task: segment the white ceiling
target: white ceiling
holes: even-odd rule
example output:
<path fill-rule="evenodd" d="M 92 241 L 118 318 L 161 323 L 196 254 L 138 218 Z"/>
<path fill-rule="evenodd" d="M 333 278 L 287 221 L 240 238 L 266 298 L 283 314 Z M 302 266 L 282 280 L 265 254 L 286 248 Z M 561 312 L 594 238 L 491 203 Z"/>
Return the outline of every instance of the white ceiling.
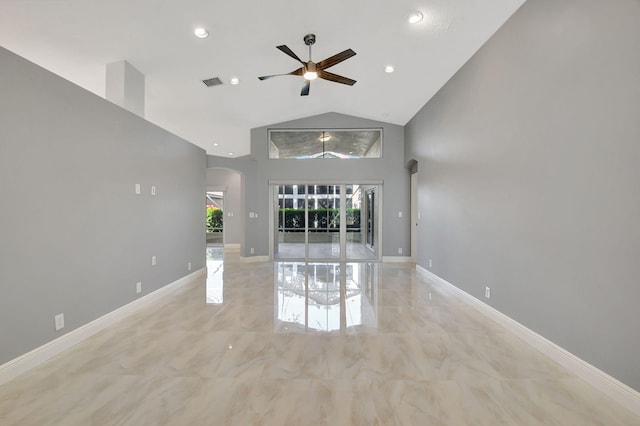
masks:
<path fill-rule="evenodd" d="M 403 125 L 411 118 L 516 10 L 525 0 L 334 0 L 306 2 L 288 0 L 237 0 L 233 1 L 207 0 L 0 0 L 0 45 L 103 97 L 106 64 L 126 60 L 146 76 L 146 119 L 206 149 L 210 155 L 249 155 L 249 129 L 256 127 L 328 112 L 335 112 Z M 276 45 L 287 44 L 302 60 L 307 60 L 308 50 L 302 39 L 309 32 L 317 35 L 312 58 L 316 62 L 349 48 L 358 54 L 328 70 L 358 81 L 353 87 L 321 80 L 312 81 L 309 97 L 300 97 L 303 78 L 289 75 L 259 82 L 257 76 L 290 72 L 299 67 L 299 63 L 276 49 Z M 416 9 L 426 16 L 420 24 L 410 25 L 405 18 Z M 193 28 L 203 26 L 211 33 L 207 40 L 193 37 Z M 208 88 L 201 81 L 211 77 L 220 77 L 225 85 Z M 389 64 L 395 67 L 394 74 L 385 74 L 384 67 Z M 228 81 L 235 76 L 241 83 L 233 87 Z"/>

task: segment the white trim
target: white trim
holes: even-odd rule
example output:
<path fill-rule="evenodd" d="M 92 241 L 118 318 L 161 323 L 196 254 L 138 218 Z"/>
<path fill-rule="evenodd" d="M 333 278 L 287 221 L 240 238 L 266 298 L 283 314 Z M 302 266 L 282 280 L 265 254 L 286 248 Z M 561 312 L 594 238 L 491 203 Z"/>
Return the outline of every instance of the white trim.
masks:
<path fill-rule="evenodd" d="M 121 320 L 152 304 L 181 287 L 195 280 L 206 276 L 206 266 L 155 291 L 133 301 L 57 338 L 0 366 L 0 385 L 5 383 L 39 365 Z"/>
<path fill-rule="evenodd" d="M 258 256 L 244 257 L 240 256 L 240 262 L 243 263 L 251 263 L 266 262 L 270 260 L 268 256 Z"/>
<path fill-rule="evenodd" d="M 611 398 L 634 413 L 640 416 L 640 393 L 623 383 L 559 346 L 497 310 L 436 275 L 419 265 L 416 265 L 416 271 L 421 272 L 434 281 L 445 286 L 463 298 L 465 302 L 521 339 L 588 383 L 593 387 Z"/>
<path fill-rule="evenodd" d="M 233 243 L 235 244 L 224 244 L 224 249 L 239 249 L 241 248 L 241 244 L 237 244 Z"/>
<path fill-rule="evenodd" d="M 389 263 L 409 263 L 413 262 L 412 257 L 410 256 L 383 256 L 382 258 L 382 262 Z"/>

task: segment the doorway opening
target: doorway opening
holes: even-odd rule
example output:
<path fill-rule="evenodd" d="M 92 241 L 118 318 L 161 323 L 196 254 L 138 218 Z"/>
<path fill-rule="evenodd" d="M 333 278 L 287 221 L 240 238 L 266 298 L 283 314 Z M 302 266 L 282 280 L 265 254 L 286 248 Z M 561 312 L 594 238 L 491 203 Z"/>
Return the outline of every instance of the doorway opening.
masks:
<path fill-rule="evenodd" d="M 411 255 L 412 261 L 417 263 L 418 259 L 418 226 L 419 222 L 418 197 L 418 173 L 411 173 Z"/>
<path fill-rule="evenodd" d="M 224 225 L 223 221 L 224 217 L 224 192 L 218 191 L 207 191 L 206 196 L 206 236 L 207 245 L 223 246 L 224 242 Z"/>

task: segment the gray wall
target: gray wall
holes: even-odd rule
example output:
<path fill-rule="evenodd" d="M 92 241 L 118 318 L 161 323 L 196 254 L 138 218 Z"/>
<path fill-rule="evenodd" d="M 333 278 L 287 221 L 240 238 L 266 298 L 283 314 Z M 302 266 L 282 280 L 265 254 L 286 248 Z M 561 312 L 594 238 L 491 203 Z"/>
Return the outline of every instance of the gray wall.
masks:
<path fill-rule="evenodd" d="M 419 161 L 419 264 L 426 268 L 431 258 L 433 272 L 634 388 L 640 391 L 640 339 L 638 261 L 640 250 L 640 100 L 640 2 L 633 0 L 596 1 L 592 0 L 529 0 L 406 126 L 406 158 Z M 491 300 L 483 299 L 484 286 L 491 286 Z"/>
<path fill-rule="evenodd" d="M 269 235 L 271 228 L 269 221 L 269 181 L 329 180 L 333 182 L 337 180 L 346 183 L 361 183 L 372 180 L 383 180 L 382 243 L 382 256 L 398 256 L 398 248 L 403 248 L 403 256 L 409 256 L 410 244 L 409 214 L 410 210 L 409 187 L 409 175 L 404 166 L 404 130 L 401 126 L 334 113 L 328 113 L 303 119 L 252 129 L 251 134 L 251 159 L 233 159 L 209 156 L 209 167 L 226 167 L 240 171 L 244 174 L 245 208 L 245 239 L 242 249 L 242 256 L 267 256 L 269 252 Z M 271 128 L 285 129 L 358 128 L 371 128 L 383 128 L 383 157 L 376 159 L 341 160 L 337 159 L 305 160 L 285 159 L 269 160 L 267 132 Z M 249 212 L 258 212 L 258 218 L 249 218 Z M 403 211 L 403 218 L 398 218 L 398 211 Z M 254 255 L 249 254 L 252 246 L 255 250 Z"/>
<path fill-rule="evenodd" d="M 224 188 L 224 216 L 223 220 L 224 232 L 224 244 L 241 244 L 244 238 L 244 215 L 242 181 L 242 175 L 237 171 L 220 168 L 209 168 L 207 171 L 207 187 L 220 187 Z"/>
<path fill-rule="evenodd" d="M 192 272 L 205 266 L 204 204 L 206 155 L 203 150 L 7 51 L 0 48 L 0 249 L 0 363 L 10 360 L 188 274 L 187 264 L 192 261 Z M 65 313 L 65 329 L 54 332 L 54 314 Z M 144 283 L 141 296 L 134 293 L 137 281 Z M 142 195 L 134 195 L 134 183 L 141 183 Z M 157 186 L 157 196 L 150 196 L 150 185 Z M 151 267 L 151 258 L 155 254 L 158 266 Z"/>

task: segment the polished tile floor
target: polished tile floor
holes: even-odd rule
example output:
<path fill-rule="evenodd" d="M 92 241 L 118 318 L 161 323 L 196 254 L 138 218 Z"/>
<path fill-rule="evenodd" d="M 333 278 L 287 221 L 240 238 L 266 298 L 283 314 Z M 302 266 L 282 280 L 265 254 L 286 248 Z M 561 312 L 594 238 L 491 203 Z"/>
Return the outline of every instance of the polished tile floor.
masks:
<path fill-rule="evenodd" d="M 272 263 L 240 264 L 238 252 L 227 252 L 223 262 L 216 258 L 222 250 L 209 248 L 209 277 L 176 290 L 172 295 L 65 352 L 45 364 L 0 387 L 0 425 L 474 425 L 640 425 L 640 419 L 614 403 L 553 362 L 464 304 L 455 294 L 417 274 L 411 265 L 372 263 L 336 264 Z"/>

